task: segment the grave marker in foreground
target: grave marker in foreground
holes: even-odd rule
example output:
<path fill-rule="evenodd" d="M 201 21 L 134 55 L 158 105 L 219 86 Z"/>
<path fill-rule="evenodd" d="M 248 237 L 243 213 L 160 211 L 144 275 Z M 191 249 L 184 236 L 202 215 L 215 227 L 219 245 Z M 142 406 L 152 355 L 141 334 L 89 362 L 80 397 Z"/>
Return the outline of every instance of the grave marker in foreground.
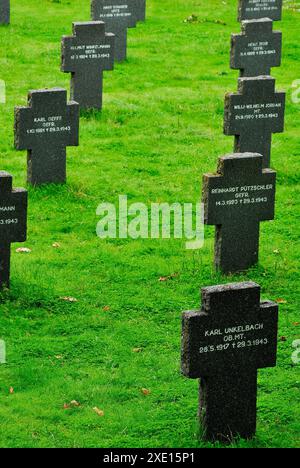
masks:
<path fill-rule="evenodd" d="M 199 418 L 206 438 L 213 441 L 218 440 L 228 442 L 237 436 L 244 438 L 254 437 L 256 430 L 257 396 L 257 369 L 276 366 L 278 315 L 278 304 L 268 301 L 260 302 L 260 286 L 252 282 L 245 282 L 202 288 L 202 307 L 200 311 L 189 311 L 183 313 L 182 326 L 182 373 L 187 377 L 194 379 L 200 378 Z"/>
<path fill-rule="evenodd" d="M 115 61 L 121 62 L 125 60 L 127 55 L 127 28 L 133 28 L 136 26 L 137 20 L 136 14 L 134 10 L 134 4 L 132 0 L 91 0 L 91 16 L 93 21 L 104 21 L 106 26 L 106 30 L 108 33 L 112 33 L 116 36 L 115 41 Z"/>
<path fill-rule="evenodd" d="M 20 188 L 12 189 L 12 176 L 8 173 L 0 170 L 0 288 L 9 287 L 10 279 L 10 263 L 11 243 L 18 242 L 23 242 L 26 240 L 27 230 L 27 190 Z"/>
<path fill-rule="evenodd" d="M 9 24 L 10 22 L 10 0 L 0 0 L 0 24 Z"/>
<path fill-rule="evenodd" d="M 239 0 L 239 21 L 265 18 L 269 18 L 275 21 L 281 20 L 282 12 L 283 0 Z"/>
<path fill-rule="evenodd" d="M 245 270 L 253 266 L 258 262 L 260 221 L 274 220 L 275 202 L 276 172 L 270 169 L 262 169 L 262 156 L 258 154 L 244 153 L 220 157 L 217 173 L 204 175 L 203 186 L 204 220 L 205 224 L 216 226 L 215 246 L 215 267 L 226 274 Z"/>
<path fill-rule="evenodd" d="M 242 21 L 242 34 L 232 34 L 231 39 L 231 69 L 240 69 L 241 75 L 251 77 L 263 75 L 270 75 L 271 67 L 279 67 L 281 63 L 282 41 L 282 33 L 278 31 L 273 31 L 273 21 L 269 19 L 260 19 L 262 20 Z"/>
<path fill-rule="evenodd" d="M 114 64 L 114 42 L 115 36 L 111 33 L 105 33 L 105 23 L 98 21 L 96 22 L 80 22 L 73 23 L 73 36 L 64 36 L 62 39 L 62 63 L 61 67 L 63 72 L 71 72 L 71 99 L 79 103 L 80 107 L 84 109 L 102 109 L 103 80 L 103 70 L 113 70 Z"/>
<path fill-rule="evenodd" d="M 19 150 L 28 150 L 27 167 L 27 181 L 31 184 L 36 185 L 48 183 L 66 183 L 66 146 L 78 146 L 79 132 L 79 105 L 75 102 L 71 102 L 67 103 L 67 94 L 66 90 L 59 88 L 41 90 L 31 91 L 28 96 L 28 107 L 15 107 L 15 147 Z"/>
<path fill-rule="evenodd" d="M 262 76 L 258 77 L 249 77 L 239 78 L 238 83 L 238 93 L 228 93 L 225 98 L 224 131 L 225 135 L 231 135 L 235 136 L 234 152 L 239 153 L 248 152 L 262 154 L 264 167 L 270 167 L 271 147 L 272 133 L 279 133 L 284 131 L 285 99 L 285 92 L 275 92 L 275 79 L 269 76 Z"/>

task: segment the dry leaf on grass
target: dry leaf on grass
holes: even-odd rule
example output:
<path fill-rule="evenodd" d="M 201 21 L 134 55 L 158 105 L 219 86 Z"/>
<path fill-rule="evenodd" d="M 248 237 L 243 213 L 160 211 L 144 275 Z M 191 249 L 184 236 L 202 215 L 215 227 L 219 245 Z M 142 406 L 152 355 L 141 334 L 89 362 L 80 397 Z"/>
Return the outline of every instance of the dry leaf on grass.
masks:
<path fill-rule="evenodd" d="M 60 297 L 60 300 L 67 301 L 65 302 L 70 302 L 75 303 L 73 302 L 77 302 L 79 301 L 75 298 L 70 296 L 66 296 L 64 297 Z"/>
<path fill-rule="evenodd" d="M 287 341 L 287 338 L 285 336 L 281 336 L 280 339 L 280 341 L 285 342 Z"/>
<path fill-rule="evenodd" d="M 14 388 L 12 387 L 10 387 L 9 392 L 10 394 L 14 394 Z"/>
<path fill-rule="evenodd" d="M 143 394 L 147 396 L 150 395 L 151 391 L 149 389 L 143 388 L 142 387 L 141 391 Z"/>
<path fill-rule="evenodd" d="M 168 276 L 163 276 L 159 278 L 159 281 L 162 282 L 168 281 L 173 279 L 179 276 L 179 273 L 174 273 Z"/>
<path fill-rule="evenodd" d="M 279 304 L 285 304 L 288 302 L 286 300 L 282 298 L 279 298 L 274 301 L 277 302 Z"/>
<path fill-rule="evenodd" d="M 132 352 L 137 353 L 139 353 L 143 351 L 143 349 L 141 348 L 134 348 L 133 347 Z"/>
<path fill-rule="evenodd" d="M 72 400 L 70 403 L 71 406 L 79 407 L 80 405 L 80 403 L 75 400 Z"/>
<path fill-rule="evenodd" d="M 22 248 L 17 248 L 16 251 L 18 253 L 31 253 L 32 251 L 31 249 L 24 247 L 20 247 Z"/>
<path fill-rule="evenodd" d="M 56 242 L 52 244 L 52 247 L 55 248 L 59 248 L 62 246 L 57 242 Z"/>
<path fill-rule="evenodd" d="M 93 410 L 98 416 L 103 417 L 104 415 L 104 411 L 99 409 L 98 407 L 94 407 Z"/>
<path fill-rule="evenodd" d="M 110 311 L 110 306 L 105 306 L 101 309 L 103 309 L 103 311 Z"/>

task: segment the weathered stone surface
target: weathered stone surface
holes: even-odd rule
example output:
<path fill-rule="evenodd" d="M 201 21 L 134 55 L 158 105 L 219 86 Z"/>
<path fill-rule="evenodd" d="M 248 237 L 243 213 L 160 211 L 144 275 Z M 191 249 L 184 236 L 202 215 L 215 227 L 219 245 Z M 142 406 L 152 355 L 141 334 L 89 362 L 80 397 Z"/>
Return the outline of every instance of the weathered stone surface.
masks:
<path fill-rule="evenodd" d="M 0 24 L 9 24 L 10 22 L 10 0 L 0 0 Z"/>

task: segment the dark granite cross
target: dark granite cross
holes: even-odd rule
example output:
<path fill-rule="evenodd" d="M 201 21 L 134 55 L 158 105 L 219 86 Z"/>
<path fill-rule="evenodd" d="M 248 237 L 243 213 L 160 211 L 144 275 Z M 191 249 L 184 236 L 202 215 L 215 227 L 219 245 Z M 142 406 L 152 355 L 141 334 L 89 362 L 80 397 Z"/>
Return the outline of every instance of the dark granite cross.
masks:
<path fill-rule="evenodd" d="M 241 76 L 250 76 L 270 75 L 271 68 L 280 66 L 281 62 L 282 42 L 282 33 L 278 31 L 273 31 L 273 21 L 265 18 L 260 20 L 242 21 L 242 34 L 233 34 L 231 37 L 231 69 L 240 69 Z"/>
<path fill-rule="evenodd" d="M 269 18 L 275 21 L 281 20 L 282 12 L 283 0 L 239 0 L 239 21 L 265 18 Z"/>
<path fill-rule="evenodd" d="M 225 98 L 224 133 L 227 135 L 235 135 L 235 140 L 234 151 L 238 153 L 249 152 L 258 153 L 263 155 L 263 163 L 264 167 L 270 167 L 270 160 L 272 133 L 278 133 L 283 132 L 284 128 L 285 102 L 285 92 L 275 92 L 275 79 L 269 76 L 262 76 L 258 77 L 253 77 L 239 78 L 238 93 L 228 93 Z"/>
<path fill-rule="evenodd" d="M 71 99 L 79 103 L 80 107 L 84 109 L 89 109 L 93 108 L 98 109 L 102 109 L 103 79 L 103 70 L 112 70 L 114 66 L 114 35 L 110 33 L 105 33 L 105 23 L 96 20 L 95 22 L 73 23 L 73 36 L 64 36 L 62 39 L 62 72 L 72 72 L 71 83 Z"/>
<path fill-rule="evenodd" d="M 229 442 L 235 437 L 249 438 L 254 437 L 256 430 L 257 396 L 257 369 L 276 366 L 278 315 L 278 304 L 268 301 L 260 302 L 260 286 L 252 282 L 245 282 L 202 288 L 202 307 L 200 311 L 190 311 L 184 312 L 182 322 L 182 373 L 186 376 L 193 379 L 200 378 L 199 416 L 205 438 L 213 441 L 217 440 Z"/>
<path fill-rule="evenodd" d="M 28 150 L 27 174 L 27 179 L 30 184 L 37 185 L 47 183 L 65 183 L 66 179 L 66 146 L 78 146 L 79 122 L 79 107 L 78 103 L 72 102 L 67 103 L 67 94 L 66 90 L 59 88 L 31 91 L 28 96 L 28 107 L 15 107 L 15 145 L 18 150 Z"/>
<path fill-rule="evenodd" d="M 258 261 L 259 247 L 259 239 L 260 221 L 274 220 L 275 202 L 276 172 L 270 169 L 262 169 L 262 155 L 243 153 L 230 155 L 219 158 L 219 163 L 217 173 L 204 175 L 203 186 L 204 220 L 205 224 L 216 226 L 215 248 L 215 267 L 226 274 L 245 270 L 255 265 Z"/>
<path fill-rule="evenodd" d="M 127 55 L 127 28 L 134 28 L 137 22 L 137 18 L 134 9 L 134 4 L 132 0 L 91 0 L 91 16 L 93 21 L 104 21 L 106 25 L 106 31 L 112 33 L 116 36 L 115 43 L 115 61 L 121 62 L 125 60 Z"/>
<path fill-rule="evenodd" d="M 0 0 L 0 24 L 9 24 L 10 22 L 10 0 Z"/>
<path fill-rule="evenodd" d="M 12 177 L 8 172 L 1 171 L 0 174 L 0 288 L 9 287 L 10 279 L 10 261 L 11 243 L 16 242 L 23 242 L 26 240 L 27 230 L 27 190 L 19 188 L 15 189 L 12 188 Z"/>

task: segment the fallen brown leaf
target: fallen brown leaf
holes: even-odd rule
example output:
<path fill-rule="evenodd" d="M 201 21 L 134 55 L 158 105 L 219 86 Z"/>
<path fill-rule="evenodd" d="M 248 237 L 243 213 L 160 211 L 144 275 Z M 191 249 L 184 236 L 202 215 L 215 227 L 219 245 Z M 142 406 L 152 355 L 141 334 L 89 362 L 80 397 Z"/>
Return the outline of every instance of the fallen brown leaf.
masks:
<path fill-rule="evenodd" d="M 70 403 L 71 406 L 79 407 L 80 405 L 80 403 L 75 400 L 72 400 Z"/>
<path fill-rule="evenodd" d="M 59 248 L 62 246 L 57 242 L 56 242 L 52 244 L 52 247 L 55 248 Z"/>
<path fill-rule="evenodd" d="M 150 395 L 151 391 L 149 389 L 143 388 L 142 387 L 141 391 L 143 394 L 147 396 L 148 395 Z"/>
<path fill-rule="evenodd" d="M 110 309 L 110 307 L 108 306 L 104 306 L 103 309 L 103 311 L 109 311 Z"/>
<path fill-rule="evenodd" d="M 280 341 L 285 342 L 287 341 L 287 338 L 285 336 L 281 336 L 280 339 Z"/>
<path fill-rule="evenodd" d="M 12 387 L 10 387 L 9 392 L 10 394 L 14 394 L 14 388 Z"/>
<path fill-rule="evenodd" d="M 285 299 L 279 298 L 274 301 L 277 302 L 279 304 L 286 304 L 287 302 Z"/>
<path fill-rule="evenodd" d="M 20 248 L 17 248 L 16 251 L 18 253 L 31 253 L 32 251 L 31 249 L 24 247 Z"/>
<path fill-rule="evenodd" d="M 93 410 L 98 416 L 103 417 L 104 415 L 104 411 L 99 409 L 98 407 L 94 407 Z"/>
<path fill-rule="evenodd" d="M 137 353 L 139 353 L 143 351 L 143 349 L 141 348 L 134 348 L 133 347 L 132 352 Z"/>
<path fill-rule="evenodd" d="M 68 296 L 64 297 L 60 297 L 60 300 L 67 301 L 65 302 L 70 302 L 75 303 L 73 302 L 78 302 L 78 300 L 76 298 Z"/>

